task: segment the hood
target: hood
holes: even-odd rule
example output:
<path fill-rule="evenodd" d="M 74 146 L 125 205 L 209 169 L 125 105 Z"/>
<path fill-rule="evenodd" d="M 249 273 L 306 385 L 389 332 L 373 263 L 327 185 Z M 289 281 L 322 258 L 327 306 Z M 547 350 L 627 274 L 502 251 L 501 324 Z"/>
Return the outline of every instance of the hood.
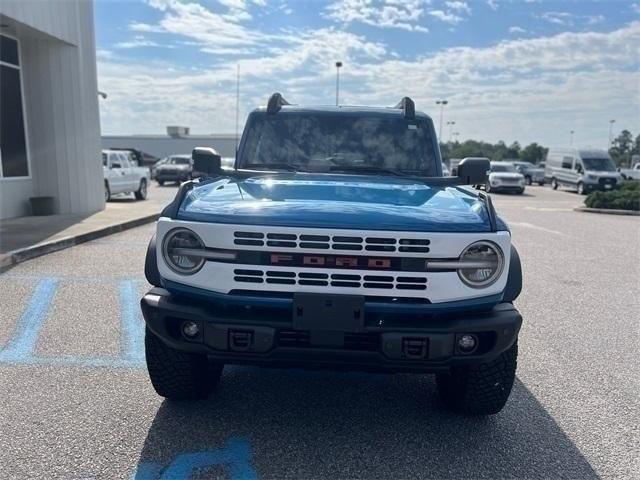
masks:
<path fill-rule="evenodd" d="M 403 231 L 479 232 L 491 231 L 486 207 L 474 191 L 452 187 L 434 187 L 399 177 L 290 173 L 280 175 L 258 176 L 240 180 L 226 177 L 193 188 L 185 197 L 178 210 L 177 219 L 182 220 L 219 223 L 321 228 Z M 499 230 L 506 230 L 506 226 L 499 221 Z"/>

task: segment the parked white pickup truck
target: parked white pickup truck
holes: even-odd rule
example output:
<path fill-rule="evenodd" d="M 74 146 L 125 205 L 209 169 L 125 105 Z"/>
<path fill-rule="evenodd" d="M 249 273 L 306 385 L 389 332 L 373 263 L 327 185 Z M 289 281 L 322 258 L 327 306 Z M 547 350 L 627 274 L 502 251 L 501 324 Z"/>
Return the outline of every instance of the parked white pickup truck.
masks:
<path fill-rule="evenodd" d="M 623 179 L 628 180 L 640 180 L 640 162 L 636 162 L 638 163 L 635 163 L 634 167 L 629 169 L 619 169 L 619 171 Z"/>
<path fill-rule="evenodd" d="M 134 193 L 136 199 L 143 200 L 147 198 L 148 188 L 150 177 L 150 173 L 148 167 L 138 167 L 132 160 L 129 153 L 123 151 L 111 150 L 103 150 L 102 152 L 104 179 L 104 189 L 105 201 L 109 201 L 113 195 L 123 193 L 127 194 Z"/>

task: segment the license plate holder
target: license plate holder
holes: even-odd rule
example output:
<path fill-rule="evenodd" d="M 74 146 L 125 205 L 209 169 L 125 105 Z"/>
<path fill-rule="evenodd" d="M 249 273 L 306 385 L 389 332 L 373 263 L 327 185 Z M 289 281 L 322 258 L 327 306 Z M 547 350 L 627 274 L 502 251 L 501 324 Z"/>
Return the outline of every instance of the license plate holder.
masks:
<path fill-rule="evenodd" d="M 293 300 L 292 322 L 294 330 L 349 332 L 359 332 L 364 331 L 364 321 L 365 305 L 364 296 L 331 294 L 294 293 Z"/>

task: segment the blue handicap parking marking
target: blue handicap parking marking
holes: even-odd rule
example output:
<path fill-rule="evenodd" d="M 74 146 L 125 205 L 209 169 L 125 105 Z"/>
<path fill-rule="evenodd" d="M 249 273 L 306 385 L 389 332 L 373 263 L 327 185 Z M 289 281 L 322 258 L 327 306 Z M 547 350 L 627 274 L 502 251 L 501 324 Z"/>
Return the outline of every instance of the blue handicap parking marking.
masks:
<path fill-rule="evenodd" d="M 57 290 L 63 280 L 55 277 L 37 278 L 31 295 L 20 318 L 16 323 L 13 335 L 4 348 L 0 350 L 0 362 L 25 365 L 79 366 L 83 367 L 112 368 L 139 368 L 144 366 L 144 321 L 140 310 L 138 288 L 140 281 L 132 279 L 125 279 L 118 282 L 120 306 L 121 344 L 121 354 L 115 357 L 39 356 L 35 352 L 39 337 L 48 319 Z"/>
<path fill-rule="evenodd" d="M 36 285 L 33 293 L 24 311 L 15 327 L 15 332 L 5 348 L 0 353 L 0 361 L 15 362 L 20 362 L 32 358 L 39 335 L 48 316 L 58 286 L 59 280 L 56 278 L 47 277 L 40 280 Z"/>
<path fill-rule="evenodd" d="M 122 280 L 119 285 L 119 289 L 121 312 L 121 348 L 124 359 L 138 361 L 144 360 L 144 322 L 141 313 L 138 290 L 138 282 L 131 280 Z"/>
<path fill-rule="evenodd" d="M 132 476 L 132 480 L 144 480 L 187 479 L 203 469 L 219 466 L 223 467 L 231 480 L 257 480 L 258 476 L 252 465 L 252 452 L 248 440 L 239 438 L 230 438 L 225 448 L 207 451 L 190 453 L 183 453 L 178 455 L 166 466 L 151 462 L 141 462 Z"/>

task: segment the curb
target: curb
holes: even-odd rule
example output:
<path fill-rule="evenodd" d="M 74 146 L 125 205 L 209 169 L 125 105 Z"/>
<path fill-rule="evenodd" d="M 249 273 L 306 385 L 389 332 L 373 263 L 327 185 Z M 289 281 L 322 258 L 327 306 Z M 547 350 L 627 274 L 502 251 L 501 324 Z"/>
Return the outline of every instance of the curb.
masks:
<path fill-rule="evenodd" d="M 574 211 L 593 213 L 608 214 L 617 215 L 640 216 L 640 211 L 629 210 L 613 209 L 594 208 L 584 207 L 575 207 Z"/>
<path fill-rule="evenodd" d="M 74 236 L 67 237 L 7 252 L 0 259 L 0 273 L 6 272 L 14 266 L 25 261 L 65 249 L 93 240 L 156 221 L 161 215 L 157 213 L 115 224 L 102 228 Z"/>

